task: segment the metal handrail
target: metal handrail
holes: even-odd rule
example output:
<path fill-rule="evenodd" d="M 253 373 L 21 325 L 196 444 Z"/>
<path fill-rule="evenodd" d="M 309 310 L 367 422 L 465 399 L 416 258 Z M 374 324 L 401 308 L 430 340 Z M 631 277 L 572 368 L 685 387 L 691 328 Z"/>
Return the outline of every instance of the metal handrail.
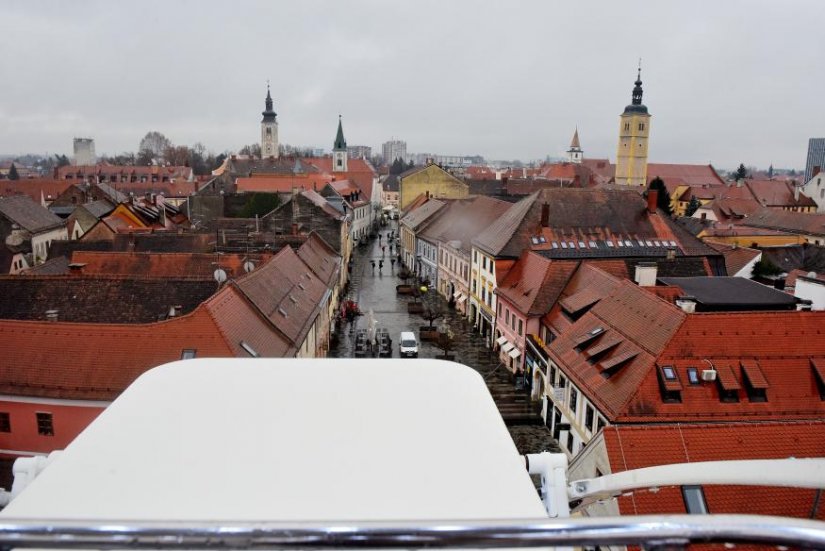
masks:
<path fill-rule="evenodd" d="M 0 519 L 0 548 L 7 550 L 16 548 L 91 549 L 215 549 L 330 548 L 343 549 L 366 548 L 523 548 L 561 546 L 641 545 L 647 548 L 682 548 L 692 543 L 720 543 L 763 544 L 812 549 L 825 549 L 825 522 L 778 517 L 745 515 L 674 515 L 670 516 L 632 516 L 605 518 L 534 519 L 501 521 L 440 521 L 409 523 L 367 522 L 309 523 L 261 522 L 204 522 L 64 521 Z"/>

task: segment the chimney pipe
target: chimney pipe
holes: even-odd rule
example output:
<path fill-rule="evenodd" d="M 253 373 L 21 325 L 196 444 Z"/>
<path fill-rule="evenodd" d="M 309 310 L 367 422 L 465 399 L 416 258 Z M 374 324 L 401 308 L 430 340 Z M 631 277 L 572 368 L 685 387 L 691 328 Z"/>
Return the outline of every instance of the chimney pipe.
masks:
<path fill-rule="evenodd" d="M 540 223 L 542 227 L 549 227 L 549 205 L 546 201 L 542 204 L 541 217 Z"/>
<path fill-rule="evenodd" d="M 793 187 L 794 202 L 799 202 L 800 188 L 802 186 L 798 185 L 795 181 L 792 181 L 791 184 Z"/>
<path fill-rule="evenodd" d="M 57 322 L 58 320 L 59 314 L 59 310 L 55 309 L 50 309 L 45 312 L 46 317 L 47 321 L 53 322 Z"/>
<path fill-rule="evenodd" d="M 656 212 L 658 200 L 658 189 L 649 188 L 647 194 L 647 209 L 650 214 L 655 214 Z"/>

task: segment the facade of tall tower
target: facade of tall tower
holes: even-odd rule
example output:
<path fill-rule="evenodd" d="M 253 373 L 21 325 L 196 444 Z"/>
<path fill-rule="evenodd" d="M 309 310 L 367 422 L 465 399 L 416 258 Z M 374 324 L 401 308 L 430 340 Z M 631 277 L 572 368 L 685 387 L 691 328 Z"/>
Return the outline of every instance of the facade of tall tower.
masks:
<path fill-rule="evenodd" d="M 279 156 L 278 128 L 277 115 L 273 109 L 273 103 L 270 92 L 269 86 L 267 86 L 267 94 L 265 102 L 265 111 L 262 112 L 263 118 L 261 122 L 261 156 L 264 158 L 272 156 L 276 158 Z"/>
<path fill-rule="evenodd" d="M 642 102 L 642 83 L 639 69 L 632 95 L 632 103 L 626 107 L 620 118 L 619 138 L 615 176 L 615 183 L 631 186 L 646 186 L 648 146 L 651 116 L 647 108 Z"/>
<path fill-rule="evenodd" d="M 580 146 L 579 137 L 577 127 L 576 129 L 570 145 L 570 149 L 567 151 L 568 159 L 569 163 L 581 164 L 583 156 L 583 152 Z"/>
<path fill-rule="evenodd" d="M 80 166 L 88 166 L 95 165 L 97 161 L 95 151 L 94 139 L 89 138 L 74 138 L 73 146 L 74 154 L 73 164 Z"/>
<path fill-rule="evenodd" d="M 336 136 L 333 148 L 333 172 L 345 172 L 348 170 L 347 166 L 348 154 L 346 141 L 344 137 L 342 126 L 341 116 L 339 114 L 339 122 Z"/>

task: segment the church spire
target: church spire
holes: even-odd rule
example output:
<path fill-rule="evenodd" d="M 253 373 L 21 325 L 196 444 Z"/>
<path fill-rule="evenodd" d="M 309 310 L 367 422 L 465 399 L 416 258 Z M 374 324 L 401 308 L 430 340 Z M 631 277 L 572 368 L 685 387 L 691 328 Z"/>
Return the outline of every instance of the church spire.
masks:
<path fill-rule="evenodd" d="M 580 144 L 577 126 L 570 145 L 568 152 L 567 150 L 568 157 L 568 161 L 572 163 L 580 164 L 582 161 L 583 153 Z"/>
<path fill-rule="evenodd" d="M 642 81 L 640 76 L 641 68 L 641 60 L 640 58 L 637 73 L 637 78 L 634 84 L 635 84 L 632 95 L 632 105 L 642 105 L 642 95 L 643 97 Z"/>
<path fill-rule="evenodd" d="M 339 122 L 336 137 L 334 143 L 334 150 L 346 150 L 347 146 L 345 138 L 343 133 L 341 116 L 339 113 Z"/>
<path fill-rule="evenodd" d="M 276 118 L 276 114 L 273 109 L 273 102 L 270 91 L 270 86 L 267 80 L 267 95 L 265 101 L 265 111 L 262 112 L 263 118 L 263 122 L 273 122 Z"/>

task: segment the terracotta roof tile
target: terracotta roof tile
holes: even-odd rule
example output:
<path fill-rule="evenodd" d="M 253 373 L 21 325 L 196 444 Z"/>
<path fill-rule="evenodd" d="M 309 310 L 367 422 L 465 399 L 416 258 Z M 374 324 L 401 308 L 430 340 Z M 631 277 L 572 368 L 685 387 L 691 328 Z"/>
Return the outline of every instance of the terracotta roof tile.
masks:
<path fill-rule="evenodd" d="M 727 275 L 734 276 L 752 261 L 762 254 L 760 250 L 736 246 L 711 240 L 704 241 L 708 246 L 722 254 L 725 260 L 725 264 Z"/>
<path fill-rule="evenodd" d="M 555 302 L 567 283 L 569 279 L 578 267 L 578 262 L 562 261 L 551 261 L 539 255 L 526 250 L 498 286 L 496 293 L 515 306 L 516 310 L 529 317 L 540 316 L 546 314 Z"/>
<path fill-rule="evenodd" d="M 39 204 L 44 200 L 48 203 L 54 200 L 69 187 L 73 185 L 72 181 L 67 181 L 60 179 L 39 179 L 4 180 L 0 180 L 0 197 L 15 195 L 27 195 L 35 202 Z"/>
<path fill-rule="evenodd" d="M 327 287 L 332 288 L 335 284 L 340 271 L 341 258 L 330 245 L 325 242 L 318 234 L 312 232 L 306 242 L 299 247 L 296 252 L 301 259 Z"/>
<path fill-rule="evenodd" d="M 117 252 L 74 251 L 70 262 L 83 265 L 79 272 L 85 275 L 102 275 L 141 276 L 163 278 L 176 278 L 185 273 L 187 277 L 214 281 L 214 271 L 219 268 L 225 271 L 229 277 L 239 277 L 245 273 L 244 264 L 247 259 L 257 266 L 271 258 L 271 253 L 236 254 L 174 253 Z"/>
<path fill-rule="evenodd" d="M 821 419 L 803 422 L 786 421 L 776 422 L 708 424 L 632 425 L 608 426 L 603 433 L 611 473 L 660 465 L 709 461 L 751 459 L 817 458 L 825 456 L 825 423 Z M 814 490 L 751 486 L 721 485 L 705 485 L 703 488 L 709 512 L 715 514 L 755 514 L 807 518 L 815 508 L 818 493 Z M 683 514 L 687 513 L 680 488 L 661 488 L 656 492 L 640 490 L 630 495 L 617 498 L 620 514 Z M 825 509 L 819 506 L 814 517 L 825 521 Z"/>
<path fill-rule="evenodd" d="M 302 345 L 306 335 L 317 317 L 323 298 L 328 290 L 327 286 L 322 282 L 290 247 L 284 247 L 265 265 L 235 281 L 235 285 L 262 314 L 289 339 L 291 345 L 297 348 Z"/>

